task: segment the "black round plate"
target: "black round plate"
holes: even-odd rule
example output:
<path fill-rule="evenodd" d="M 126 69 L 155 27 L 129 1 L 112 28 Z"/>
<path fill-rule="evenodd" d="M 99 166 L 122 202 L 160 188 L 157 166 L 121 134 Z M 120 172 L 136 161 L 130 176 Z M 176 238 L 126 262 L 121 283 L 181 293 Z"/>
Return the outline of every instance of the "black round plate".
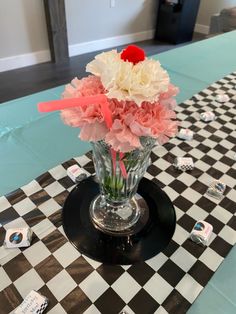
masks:
<path fill-rule="evenodd" d="M 63 228 L 70 242 L 83 254 L 97 261 L 109 264 L 132 264 L 137 262 L 146 260 L 154 256 L 163 250 L 169 243 L 175 231 L 176 217 L 174 208 L 168 196 L 153 182 L 145 178 L 141 180 L 138 188 L 138 192 L 145 200 L 149 208 L 149 218 L 143 229 L 137 233 L 130 236 L 112 236 L 104 233 L 95 228 L 90 218 L 89 212 L 89 208 L 92 201 L 99 192 L 99 188 L 98 183 L 94 181 L 94 177 L 90 177 L 77 185 L 70 193 L 65 202 L 63 209 Z"/>

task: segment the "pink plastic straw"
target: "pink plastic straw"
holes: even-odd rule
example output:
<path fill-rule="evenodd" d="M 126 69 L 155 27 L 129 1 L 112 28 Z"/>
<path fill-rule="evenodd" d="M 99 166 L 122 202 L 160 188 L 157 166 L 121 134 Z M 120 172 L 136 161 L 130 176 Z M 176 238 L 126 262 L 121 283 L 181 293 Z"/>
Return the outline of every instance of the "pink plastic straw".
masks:
<path fill-rule="evenodd" d="M 68 98 L 64 99 L 56 100 L 40 103 L 38 105 L 38 110 L 41 112 L 48 112 L 70 108 L 76 107 L 79 106 L 86 106 L 90 104 L 101 103 L 108 101 L 106 95 L 102 94 L 98 94 L 98 95 L 80 97 L 74 98 Z"/>
<path fill-rule="evenodd" d="M 101 104 L 101 108 L 107 127 L 110 129 L 112 125 L 112 118 L 107 99 L 106 95 L 102 94 L 97 94 L 99 95 L 76 97 L 78 98 L 69 98 L 40 103 L 38 104 L 38 108 L 39 112 L 48 112 L 65 109 L 82 106 L 81 107 L 90 105 L 91 104 Z"/>
<path fill-rule="evenodd" d="M 124 156 L 124 153 L 120 152 L 119 155 L 119 159 L 120 157 L 119 163 L 122 175 L 124 178 L 127 178 L 127 172 L 123 161 L 122 160 Z"/>
<path fill-rule="evenodd" d="M 113 172 L 115 176 L 116 173 L 116 156 L 117 152 L 113 149 L 111 147 L 111 152 L 113 167 Z"/>

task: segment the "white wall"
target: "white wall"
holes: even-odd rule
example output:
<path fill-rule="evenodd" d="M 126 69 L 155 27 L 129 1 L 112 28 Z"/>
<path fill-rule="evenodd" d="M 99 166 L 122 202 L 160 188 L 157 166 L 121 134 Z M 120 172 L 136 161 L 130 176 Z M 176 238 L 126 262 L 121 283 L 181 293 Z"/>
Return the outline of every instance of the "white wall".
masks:
<path fill-rule="evenodd" d="M 198 15 L 197 20 L 196 30 L 202 32 L 208 33 L 210 22 L 211 17 L 213 14 L 220 13 L 221 10 L 228 7 L 236 6 L 236 0 L 201 0 L 201 2 Z"/>
<path fill-rule="evenodd" d="M 150 30 L 154 28 L 156 15 L 156 1 L 150 0 L 115 0 L 115 7 L 111 8 L 110 5 L 110 0 L 65 0 L 69 43 L 72 44 L 90 41 L 105 38 L 140 32 Z"/>
<path fill-rule="evenodd" d="M 1 0 L 0 3 L 0 58 L 44 50 L 48 49 L 48 45 L 47 32 L 45 22 L 45 17 L 43 5 L 43 1 L 39 0 Z"/>
<path fill-rule="evenodd" d="M 70 55 L 75 55 L 87 52 L 110 47 L 135 41 L 144 40 L 152 37 L 156 22 L 157 6 L 159 0 L 115 0 L 115 7 L 110 7 L 110 0 L 65 0 Z M 29 65 L 50 60 L 49 44 L 48 43 L 43 0 L 0 0 L 0 71 Z M 218 12 L 225 7 L 236 6 L 236 0 L 201 0 L 200 8 L 197 20 L 197 25 L 196 30 L 207 33 L 209 27 L 211 15 Z"/>
<path fill-rule="evenodd" d="M 152 38 L 156 21 L 157 7 L 157 0 L 115 0 L 115 7 L 110 8 L 110 0 L 65 0 L 70 55 L 75 55 L 131 42 Z M 48 43 L 43 0 L 0 0 L 0 72 L 2 71 L 46 61 L 50 59 L 49 47 Z"/>
<path fill-rule="evenodd" d="M 124 44 L 137 41 L 153 38 L 153 35 L 156 22 L 157 8 L 158 1 L 154 0 L 114 0 L 115 4 L 115 7 L 111 7 L 111 0 L 65 0 L 69 47 L 69 52 L 71 56 Z"/>

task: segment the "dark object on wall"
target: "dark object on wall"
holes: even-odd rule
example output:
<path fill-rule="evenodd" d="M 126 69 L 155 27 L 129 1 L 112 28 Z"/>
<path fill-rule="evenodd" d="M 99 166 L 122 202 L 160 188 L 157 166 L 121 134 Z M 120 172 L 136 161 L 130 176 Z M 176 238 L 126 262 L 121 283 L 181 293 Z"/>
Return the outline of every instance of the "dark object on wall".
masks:
<path fill-rule="evenodd" d="M 155 39 L 172 43 L 177 44 L 193 40 L 192 39 L 193 33 L 198 12 L 200 0 L 160 0 L 157 18 L 157 23 L 156 28 Z"/>
<path fill-rule="evenodd" d="M 49 41 L 51 56 L 53 62 L 58 63 L 66 61 L 69 57 L 68 46 L 67 31 L 66 22 L 65 7 L 64 0 L 44 0 L 45 13 L 46 17 L 47 28 Z"/>

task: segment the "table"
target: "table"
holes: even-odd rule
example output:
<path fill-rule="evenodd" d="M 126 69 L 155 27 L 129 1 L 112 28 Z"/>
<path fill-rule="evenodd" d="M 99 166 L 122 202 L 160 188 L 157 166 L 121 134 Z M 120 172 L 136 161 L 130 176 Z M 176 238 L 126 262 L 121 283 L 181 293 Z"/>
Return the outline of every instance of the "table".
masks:
<path fill-rule="evenodd" d="M 45 173 L 28 184 L 0 199 L 1 208 L 6 208 L 0 214 L 3 226 L 0 230 L 0 234 L 4 235 L 4 230 L 17 225 L 29 225 L 34 233 L 33 244 L 27 249 L 10 251 L 2 248 L 0 253 L 4 280 L 0 283 L 4 289 L 0 294 L 0 302 L 7 314 L 13 304 L 15 308 L 30 289 L 36 289 L 50 298 L 49 312 L 76 314 L 87 313 L 117 314 L 124 308 L 130 313 L 141 314 L 163 313 L 182 314 L 186 312 L 224 259 L 236 241 L 236 220 L 234 216 L 236 191 L 234 187 L 236 140 L 236 111 L 235 107 L 236 97 L 236 71 L 176 107 L 177 116 L 181 121 L 181 126 L 190 129 L 195 133 L 192 141 L 186 142 L 174 137 L 165 146 L 156 146 L 151 153 L 152 162 L 145 175 L 152 183 L 145 179 L 146 183 L 140 183 L 140 195 L 151 192 L 151 200 L 146 199 L 155 220 L 149 223 L 137 234 L 121 239 L 113 238 L 95 230 L 88 216 L 89 198 L 86 186 L 89 184 L 92 193 L 97 193 L 96 183 L 90 178 L 73 189 L 74 184 L 66 174 L 66 169 L 75 161 L 92 175 L 94 171 L 91 152 L 57 166 Z M 177 225 L 173 236 L 167 247 L 163 248 L 159 254 L 152 255 L 144 262 L 128 265 L 111 265 L 101 264 L 101 252 L 108 257 L 110 262 L 114 262 L 116 256 L 120 264 L 130 264 L 126 250 L 145 255 L 144 242 L 145 236 L 150 235 L 146 250 L 150 246 L 158 248 L 158 242 L 170 228 L 167 208 L 161 209 L 158 202 L 162 202 L 161 191 L 157 192 L 156 185 L 160 186 L 168 195 L 174 204 L 177 218 Z M 213 234 L 207 247 L 202 247 L 189 240 L 189 233 L 198 219 L 203 219 L 213 225 Z M 213 179 L 223 179 L 227 186 L 223 199 L 215 199 L 206 194 L 207 188 Z M 194 158 L 195 166 L 189 173 L 175 170 L 173 163 L 176 156 L 188 156 Z M 214 110 L 217 119 L 208 123 L 199 120 L 199 114 L 207 110 Z M 216 95 L 225 90 L 230 97 L 230 101 L 222 105 L 214 100 Z M 71 241 L 81 247 L 81 253 L 77 252 L 64 236 L 65 231 Z M 97 262 L 87 258 L 93 256 L 99 246 Z M 157 234 L 152 232 L 152 225 L 158 226 Z M 13 294 L 16 299 L 9 304 L 9 299 Z M 175 219 L 175 214 L 171 205 L 171 217 Z M 60 210 L 64 203 L 63 218 Z M 114 251 L 110 256 L 106 253 L 111 251 L 114 246 Z M 68 198 L 74 200 L 68 206 Z M 80 204 L 84 205 L 80 213 Z M 64 225 L 64 231 L 61 225 L 62 221 Z M 78 225 L 81 218 L 83 223 Z"/>
<path fill-rule="evenodd" d="M 13 101 L 1 105 L 1 134 L 0 143 L 1 147 L 0 156 L 3 161 L 0 171 L 2 177 L 7 178 L 1 185 L 1 193 L 4 194 L 9 191 L 26 183 L 44 171 L 69 158 L 84 153 L 90 146 L 78 142 L 76 135 L 77 131 L 69 128 L 61 124 L 57 114 L 50 114 L 46 116 L 40 115 L 34 106 L 37 102 L 45 100 L 54 99 L 62 92 L 62 86 L 54 89 Z M 163 65 L 169 72 L 174 83 L 181 87 L 181 93 L 177 101 L 181 101 L 188 98 L 214 81 L 231 72 L 236 68 L 234 53 L 236 45 L 236 32 L 232 32 L 227 34 L 198 43 L 161 54 L 158 57 Z M 234 283 L 232 268 L 235 257 L 235 249 L 229 257 L 229 266 L 226 265 L 219 273 L 219 279 L 213 279 L 212 283 L 209 287 L 205 289 L 205 292 L 191 309 L 189 313 L 194 313 L 196 307 L 196 313 L 201 310 L 204 312 L 206 305 L 209 300 L 219 300 L 224 303 L 224 311 L 228 313 L 233 313 L 235 309 L 234 304 L 235 297 L 233 288 L 226 292 L 226 288 L 222 283 L 221 278 L 229 273 L 227 286 Z M 208 309 L 212 308 L 212 314 L 214 310 L 220 312 L 220 308 L 216 305 L 208 303 Z M 7 166 L 14 170 L 10 174 L 6 172 Z M 50 128 L 50 139 L 47 135 L 45 131 Z M 20 113 L 18 107 L 21 102 L 21 111 Z M 226 298 L 230 300 L 230 302 L 226 302 Z M 201 303 L 201 298 L 205 301 Z M 56 136 L 60 133 L 60 137 Z M 50 158 L 46 157 L 50 154 Z M 17 155 L 17 163 L 15 160 Z"/>

